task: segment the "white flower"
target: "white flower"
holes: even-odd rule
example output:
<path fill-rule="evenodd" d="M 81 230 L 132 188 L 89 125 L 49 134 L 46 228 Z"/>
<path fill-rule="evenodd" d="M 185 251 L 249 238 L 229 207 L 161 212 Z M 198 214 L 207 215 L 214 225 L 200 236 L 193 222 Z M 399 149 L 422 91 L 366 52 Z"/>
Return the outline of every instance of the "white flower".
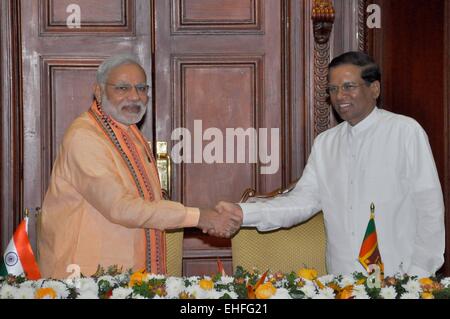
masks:
<path fill-rule="evenodd" d="M 345 288 L 347 286 L 356 284 L 355 283 L 355 279 L 350 275 L 343 275 L 341 281 L 340 279 L 339 285 L 341 288 Z"/>
<path fill-rule="evenodd" d="M 168 277 L 166 281 L 166 289 L 167 295 L 166 297 L 170 299 L 177 298 L 178 298 L 179 294 L 184 290 L 184 281 L 182 278 L 172 277 Z"/>
<path fill-rule="evenodd" d="M 34 282 L 33 286 L 36 288 L 40 288 L 42 285 L 46 280 L 47 279 L 41 278 Z"/>
<path fill-rule="evenodd" d="M 77 299 L 99 299 L 98 294 L 99 293 L 96 293 L 91 290 L 87 290 L 83 291 L 80 291 L 80 293 L 77 297 Z"/>
<path fill-rule="evenodd" d="M 352 296 L 356 298 L 354 299 L 370 299 L 370 298 L 367 293 L 364 286 L 362 285 L 357 285 L 353 287 L 352 292 Z"/>
<path fill-rule="evenodd" d="M 14 299 L 34 299 L 35 293 L 35 289 L 30 287 L 19 287 L 21 288 L 16 288 Z"/>
<path fill-rule="evenodd" d="M 388 287 L 385 287 L 381 288 L 380 295 L 383 299 L 395 299 L 397 295 L 397 293 L 394 287 L 392 286 Z"/>
<path fill-rule="evenodd" d="M 312 298 L 316 296 L 316 289 L 314 285 L 310 284 L 307 284 L 301 288 L 300 289 L 305 295 L 306 298 Z"/>
<path fill-rule="evenodd" d="M 14 299 L 14 297 L 16 293 L 16 288 L 7 284 L 4 284 L 0 289 L 0 299 Z"/>
<path fill-rule="evenodd" d="M 184 278 L 192 285 L 198 285 L 200 278 L 199 276 L 190 276 L 192 277 Z"/>
<path fill-rule="evenodd" d="M 222 296 L 224 294 L 214 290 L 216 289 L 206 290 L 202 289 L 197 283 L 196 285 L 192 285 L 188 287 L 187 287 L 185 291 L 192 295 L 197 299 L 216 299 Z"/>
<path fill-rule="evenodd" d="M 118 275 L 113 278 L 119 285 L 124 284 L 128 284 L 129 280 L 129 276 L 130 277 L 128 273 L 123 273 Z"/>
<path fill-rule="evenodd" d="M 320 293 L 316 295 L 311 299 L 321 299 L 319 300 L 328 299 L 332 299 L 334 298 L 329 298 L 329 296 L 321 293 Z"/>
<path fill-rule="evenodd" d="M 22 288 L 31 288 L 35 289 L 37 287 L 36 285 L 36 281 L 29 281 L 31 280 L 23 282 L 20 286 Z"/>
<path fill-rule="evenodd" d="M 326 285 L 331 282 L 335 279 L 335 276 L 333 275 L 327 275 L 323 276 L 317 279 L 324 285 Z"/>
<path fill-rule="evenodd" d="M 217 280 L 217 284 L 224 285 L 232 284 L 234 281 L 234 277 L 228 276 L 221 276 L 221 278 L 218 282 Z"/>
<path fill-rule="evenodd" d="M 284 288 L 278 288 L 273 296 L 271 296 L 271 299 L 292 299 L 292 297 L 290 295 L 288 290 Z"/>
<path fill-rule="evenodd" d="M 410 279 L 407 283 L 402 285 L 402 286 L 407 292 L 415 294 L 422 292 L 422 289 L 420 284 L 418 280 L 414 279 Z"/>
<path fill-rule="evenodd" d="M 323 296 L 325 298 L 319 298 L 322 299 L 333 299 L 335 298 L 335 294 L 333 289 L 329 287 L 325 287 L 324 289 L 320 289 L 319 291 L 319 295 Z"/>
<path fill-rule="evenodd" d="M 132 295 L 132 299 L 150 299 L 146 297 L 139 294 L 133 293 Z M 155 299 L 162 299 L 159 295 L 155 295 L 154 298 Z"/>
<path fill-rule="evenodd" d="M 62 282 L 54 280 L 47 280 L 49 281 L 45 281 L 42 285 L 42 288 L 51 288 L 55 291 L 57 295 L 56 299 L 66 299 L 69 295 L 69 291 L 67 286 Z"/>
<path fill-rule="evenodd" d="M 111 295 L 110 299 L 123 299 L 127 298 L 131 296 L 133 292 L 133 289 L 129 288 L 125 288 L 119 287 L 112 291 L 112 297 Z"/>
<path fill-rule="evenodd" d="M 148 281 L 152 279 L 161 280 L 167 278 L 163 275 L 159 274 L 147 274 L 146 278 L 147 279 L 143 281 Z"/>
<path fill-rule="evenodd" d="M 407 293 L 402 294 L 400 298 L 401 299 L 419 299 L 419 294 L 417 293 L 405 292 Z"/>
<path fill-rule="evenodd" d="M 278 288 L 287 287 L 289 285 L 289 281 L 286 279 L 284 278 L 278 281 L 276 281 L 274 286 Z"/>
<path fill-rule="evenodd" d="M 12 286 L 6 284 L 0 288 L 0 299 L 34 299 L 35 290 L 34 288 L 26 287 L 20 288 Z"/>
<path fill-rule="evenodd" d="M 449 277 L 442 279 L 441 284 L 444 285 L 445 288 L 449 288 L 450 286 L 450 277 Z"/>
<path fill-rule="evenodd" d="M 98 286 L 94 279 L 90 278 L 81 278 L 76 281 L 76 286 L 80 295 L 76 298 L 81 299 L 98 299 Z"/>

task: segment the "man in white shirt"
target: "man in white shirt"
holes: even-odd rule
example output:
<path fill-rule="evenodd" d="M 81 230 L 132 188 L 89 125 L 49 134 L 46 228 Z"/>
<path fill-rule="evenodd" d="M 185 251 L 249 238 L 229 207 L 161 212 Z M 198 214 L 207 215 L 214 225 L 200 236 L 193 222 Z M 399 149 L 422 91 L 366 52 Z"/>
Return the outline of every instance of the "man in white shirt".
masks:
<path fill-rule="evenodd" d="M 421 277 L 432 275 L 442 266 L 445 242 L 443 195 L 432 153 L 426 133 L 414 119 L 379 109 L 376 104 L 380 93 L 380 70 L 371 57 L 359 52 L 349 52 L 335 58 L 329 65 L 329 80 L 328 91 L 333 107 L 344 122 L 322 133 L 316 138 L 307 164 L 300 180 L 291 192 L 263 203 L 236 204 L 221 202 L 215 207 L 219 210 L 241 212 L 244 226 L 256 227 L 263 232 L 282 227 L 287 228 L 306 220 L 323 210 L 327 237 L 327 271 L 333 274 L 346 274 L 365 270 L 358 260 L 359 253 L 370 215 L 370 203 L 375 203 L 375 220 L 378 239 L 378 246 L 384 265 L 385 274 L 407 273 Z M 230 229 L 231 234 L 238 229 Z"/>

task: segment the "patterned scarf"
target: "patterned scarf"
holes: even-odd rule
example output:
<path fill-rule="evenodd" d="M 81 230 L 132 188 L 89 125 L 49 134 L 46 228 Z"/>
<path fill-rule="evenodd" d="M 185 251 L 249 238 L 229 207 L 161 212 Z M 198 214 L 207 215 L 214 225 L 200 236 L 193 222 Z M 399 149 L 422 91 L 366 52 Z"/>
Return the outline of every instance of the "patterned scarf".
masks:
<path fill-rule="evenodd" d="M 145 140 L 140 131 L 136 125 L 131 125 L 130 130 L 144 147 L 147 155 L 153 167 L 146 169 L 135 144 L 128 133 L 118 125 L 116 121 L 102 111 L 100 105 L 94 100 L 89 112 L 94 121 L 105 134 L 120 155 L 130 172 L 139 195 L 143 199 L 151 202 L 155 200 L 154 191 L 151 186 L 149 177 L 150 171 L 157 172 L 154 158 L 149 145 Z M 145 229 L 146 245 L 146 271 L 150 273 L 166 274 L 166 251 L 165 232 L 154 229 Z M 161 188 L 158 189 L 159 197 L 162 198 Z"/>

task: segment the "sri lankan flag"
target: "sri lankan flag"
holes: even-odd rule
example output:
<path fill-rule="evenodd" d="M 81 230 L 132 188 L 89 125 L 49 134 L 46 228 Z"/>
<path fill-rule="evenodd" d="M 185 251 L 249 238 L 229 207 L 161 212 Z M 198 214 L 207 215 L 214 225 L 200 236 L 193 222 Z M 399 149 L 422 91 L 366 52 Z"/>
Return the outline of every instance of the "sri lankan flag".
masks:
<path fill-rule="evenodd" d="M 382 261 L 380 251 L 379 253 L 378 245 L 376 229 L 374 215 L 375 207 L 373 202 L 370 207 L 371 213 L 364 238 L 361 247 L 359 254 L 359 260 L 365 269 L 370 273 L 369 266 L 373 264 L 379 266 L 382 274 L 384 271 L 384 265 Z"/>

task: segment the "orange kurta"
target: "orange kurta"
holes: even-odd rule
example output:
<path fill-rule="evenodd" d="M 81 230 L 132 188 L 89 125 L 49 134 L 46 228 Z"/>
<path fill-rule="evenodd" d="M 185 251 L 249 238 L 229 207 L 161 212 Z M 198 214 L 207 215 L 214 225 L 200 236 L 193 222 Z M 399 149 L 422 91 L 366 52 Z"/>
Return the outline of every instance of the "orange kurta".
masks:
<path fill-rule="evenodd" d="M 71 274 L 66 272 L 67 265 L 76 264 L 80 266 L 82 274 L 89 276 L 94 274 L 99 264 L 104 267 L 115 265 L 136 270 L 145 268 L 146 239 L 143 229 L 148 228 L 163 230 L 185 227 L 193 227 L 198 224 L 199 212 L 198 208 L 188 208 L 179 203 L 161 199 L 159 182 L 155 166 L 150 164 L 151 159 L 146 154 L 145 147 L 129 128 L 120 126 L 128 131 L 132 141 L 145 165 L 153 195 L 153 201 L 142 199 L 139 195 L 129 169 L 117 150 L 97 125 L 87 111 L 74 121 L 67 131 L 60 147 L 58 156 L 54 164 L 49 187 L 45 197 L 42 209 L 42 221 L 38 237 L 39 265 L 43 277 L 65 278 Z"/>

